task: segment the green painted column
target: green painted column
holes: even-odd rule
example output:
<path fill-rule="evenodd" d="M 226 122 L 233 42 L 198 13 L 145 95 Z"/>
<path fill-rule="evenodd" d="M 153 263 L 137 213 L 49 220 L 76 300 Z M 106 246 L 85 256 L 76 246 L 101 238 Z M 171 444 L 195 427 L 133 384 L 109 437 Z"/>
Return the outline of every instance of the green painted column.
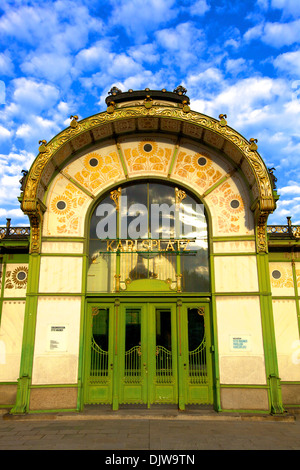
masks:
<path fill-rule="evenodd" d="M 24 321 L 23 336 L 20 370 L 20 375 L 18 381 L 17 393 L 15 406 L 11 410 L 11 414 L 22 414 L 28 412 L 29 408 L 30 386 L 31 385 L 33 361 L 35 336 L 36 319 L 37 309 L 37 300 L 40 266 L 40 255 L 36 253 L 29 254 L 28 281 Z"/>
<path fill-rule="evenodd" d="M 270 282 L 268 253 L 262 252 L 257 254 L 258 274 L 260 293 L 260 300 L 263 336 L 265 359 L 266 376 L 268 381 L 270 409 L 272 414 L 280 414 L 285 411 L 282 402 L 282 398 L 280 381 L 278 367 L 276 345 L 273 312 L 271 286 Z"/>

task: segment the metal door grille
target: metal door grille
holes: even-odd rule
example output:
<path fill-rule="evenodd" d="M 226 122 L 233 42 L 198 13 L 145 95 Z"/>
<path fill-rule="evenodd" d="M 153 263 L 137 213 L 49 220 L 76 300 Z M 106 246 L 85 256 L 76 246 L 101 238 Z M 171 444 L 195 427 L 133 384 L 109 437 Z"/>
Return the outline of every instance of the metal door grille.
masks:
<path fill-rule="evenodd" d="M 141 347 L 139 346 L 135 346 L 130 349 L 130 350 L 125 352 L 125 382 L 128 383 L 139 383 L 141 378 Z"/>
<path fill-rule="evenodd" d="M 108 376 L 108 352 L 101 349 L 92 337 L 91 348 L 91 358 L 90 379 L 90 383 L 93 384 L 105 382 Z"/>
<path fill-rule="evenodd" d="M 208 380 L 206 362 L 206 341 L 205 334 L 202 343 L 194 350 L 189 352 L 189 379 L 191 384 L 207 384 Z"/>
<path fill-rule="evenodd" d="M 171 383 L 172 381 L 172 352 L 167 349 L 166 348 L 161 346 L 157 346 L 156 351 L 156 383 Z"/>

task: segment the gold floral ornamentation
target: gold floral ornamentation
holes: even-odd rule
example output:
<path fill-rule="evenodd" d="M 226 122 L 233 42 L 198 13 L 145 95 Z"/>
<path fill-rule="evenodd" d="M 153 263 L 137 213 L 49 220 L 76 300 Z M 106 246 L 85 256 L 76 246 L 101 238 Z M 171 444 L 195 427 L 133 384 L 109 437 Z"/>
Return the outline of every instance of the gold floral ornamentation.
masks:
<path fill-rule="evenodd" d="M 204 152 L 192 154 L 189 154 L 182 150 L 179 151 L 175 169 L 174 174 L 189 181 L 189 182 L 197 185 L 204 192 L 208 188 L 219 180 L 222 176 L 221 172 L 216 168 L 214 166 L 212 160 L 208 154 Z"/>
<path fill-rule="evenodd" d="M 6 272 L 5 287 L 7 289 L 20 289 L 25 288 L 27 284 L 28 274 L 28 267 L 26 266 L 18 266 L 18 267 L 11 271 L 10 270 Z"/>
<path fill-rule="evenodd" d="M 54 198 L 50 205 L 53 212 L 57 217 L 57 232 L 60 234 L 73 234 L 78 231 L 79 225 L 79 213 L 80 209 L 88 197 L 79 190 L 70 182 L 66 187 L 63 194 Z M 60 201 L 66 203 L 66 207 L 60 210 L 56 207 Z"/>
<path fill-rule="evenodd" d="M 165 119 L 178 121 L 182 123 L 187 123 L 200 129 L 209 130 L 222 137 L 233 147 L 237 149 L 249 164 L 257 184 L 259 204 L 258 212 L 271 213 L 275 208 L 275 202 L 272 185 L 266 166 L 258 153 L 250 149 L 250 142 L 229 126 L 222 126 L 218 120 L 193 111 L 186 113 L 181 109 L 173 106 L 154 105 L 148 109 L 143 106 L 135 106 L 116 109 L 114 113 L 110 114 L 105 111 L 77 122 L 76 127 L 70 126 L 46 143 L 32 165 L 27 177 L 21 204 L 22 211 L 29 216 L 31 224 L 31 241 L 30 252 L 40 252 L 40 239 L 43 210 L 40 210 L 38 199 L 38 191 L 44 170 L 51 159 L 65 146 L 75 139 L 109 124 L 114 125 L 121 123 L 126 124 L 128 120 L 134 121 L 141 117 L 156 117 L 161 121 Z M 149 170 L 144 162 L 133 162 L 132 164 L 140 165 L 146 171 L 157 171 L 155 167 L 159 162 L 151 162 Z M 224 148 L 226 154 L 226 144 Z"/>
<path fill-rule="evenodd" d="M 293 279 L 292 271 L 293 270 L 282 267 L 281 267 L 277 270 L 273 268 L 272 267 L 271 276 L 271 283 L 272 287 L 277 288 L 290 288 L 294 286 Z M 279 278 L 274 278 L 272 274 L 274 271 L 278 274 Z"/>
<path fill-rule="evenodd" d="M 245 209 L 244 202 L 240 195 L 234 193 L 228 181 L 220 186 L 217 190 L 213 191 L 210 196 L 211 201 L 211 205 L 217 207 L 217 216 L 216 214 L 218 229 L 218 233 L 239 233 L 241 221 L 240 217 L 244 212 Z"/>
<path fill-rule="evenodd" d="M 95 193 L 104 183 L 115 179 L 124 175 L 123 174 L 117 152 L 111 152 L 103 156 L 96 152 L 92 152 L 85 156 L 83 160 L 84 169 L 78 172 L 74 175 L 74 179 L 84 187 L 93 193 Z"/>
<path fill-rule="evenodd" d="M 129 173 L 134 173 L 142 171 L 151 171 L 163 173 L 166 173 L 171 160 L 172 152 L 171 148 L 163 147 L 159 146 L 158 143 L 151 139 L 140 141 L 137 147 L 129 148 L 124 149 L 124 155 L 128 169 Z"/>
<path fill-rule="evenodd" d="M 71 210 L 72 202 L 69 198 L 64 195 L 60 196 L 60 195 L 54 198 L 51 202 L 51 211 L 60 216 L 65 215 Z"/>
<path fill-rule="evenodd" d="M 115 121 L 146 116 L 156 116 L 161 118 L 176 119 L 180 119 L 200 127 L 211 130 L 216 133 L 221 135 L 227 140 L 234 144 L 243 154 L 250 164 L 253 172 L 258 180 L 261 197 L 273 201 L 272 188 L 269 176 L 264 164 L 260 157 L 256 151 L 251 151 L 249 142 L 237 132 L 227 126 L 221 126 L 220 121 L 201 114 L 197 112 L 191 111 L 187 114 L 180 109 L 175 107 L 157 106 L 147 109 L 143 106 L 136 106 L 128 108 L 121 108 L 117 110 L 111 115 L 105 112 L 99 114 L 85 119 L 79 122 L 75 128 L 69 127 L 52 139 L 45 147 L 45 151 L 36 158 L 28 175 L 26 183 L 23 209 L 26 213 L 26 200 L 36 196 L 38 186 L 43 170 L 48 162 L 62 146 L 80 134 L 106 124 L 110 122 Z M 276 206 L 274 200 L 272 205 Z"/>
<path fill-rule="evenodd" d="M 297 282 L 297 286 L 300 287 L 300 269 L 296 269 L 296 276 Z"/>

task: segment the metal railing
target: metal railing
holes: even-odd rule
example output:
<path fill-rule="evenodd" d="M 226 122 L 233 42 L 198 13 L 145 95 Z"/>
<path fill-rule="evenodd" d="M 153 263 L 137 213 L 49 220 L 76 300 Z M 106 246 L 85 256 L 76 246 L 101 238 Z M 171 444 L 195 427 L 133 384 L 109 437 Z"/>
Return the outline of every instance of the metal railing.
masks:
<path fill-rule="evenodd" d="M 291 221 L 291 217 L 287 217 L 287 225 L 267 225 L 267 233 L 273 235 L 282 235 L 289 236 L 292 238 L 300 238 L 300 225 L 292 225 Z M 30 226 L 18 227 L 12 227 L 10 223 L 11 219 L 7 219 L 6 218 L 7 222 L 5 227 L 0 227 L 0 239 L 12 237 L 12 238 L 16 237 L 26 237 L 30 236 Z"/>

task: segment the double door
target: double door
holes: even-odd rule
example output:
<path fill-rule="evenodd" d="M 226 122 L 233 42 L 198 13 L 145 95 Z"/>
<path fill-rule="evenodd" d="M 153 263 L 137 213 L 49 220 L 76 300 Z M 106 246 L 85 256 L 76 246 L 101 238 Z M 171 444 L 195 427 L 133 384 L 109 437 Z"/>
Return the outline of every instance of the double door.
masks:
<path fill-rule="evenodd" d="M 87 341 L 85 358 L 85 391 L 84 400 L 86 404 L 97 403 L 110 403 L 115 410 L 122 404 L 143 404 L 149 407 L 153 404 L 177 404 L 183 410 L 186 404 L 202 404 L 212 403 L 212 370 L 211 343 L 209 321 L 209 304 L 174 301 L 155 302 L 149 300 L 142 303 L 136 300 L 113 303 L 88 303 L 87 328 Z"/>

